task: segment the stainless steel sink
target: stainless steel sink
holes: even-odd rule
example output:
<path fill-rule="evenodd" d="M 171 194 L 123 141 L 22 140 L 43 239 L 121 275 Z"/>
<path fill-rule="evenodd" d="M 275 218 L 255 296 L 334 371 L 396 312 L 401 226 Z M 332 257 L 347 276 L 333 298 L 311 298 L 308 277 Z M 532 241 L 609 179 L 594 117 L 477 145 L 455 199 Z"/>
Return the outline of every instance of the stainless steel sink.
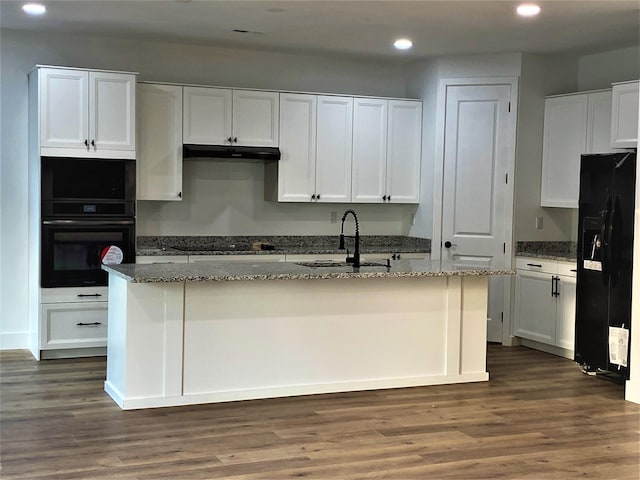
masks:
<path fill-rule="evenodd" d="M 348 263 L 345 261 L 319 260 L 314 261 L 298 262 L 294 262 L 300 266 L 316 268 L 337 267 L 353 267 L 353 263 Z M 360 263 L 360 267 L 387 267 L 387 264 L 378 262 L 364 261 Z"/>

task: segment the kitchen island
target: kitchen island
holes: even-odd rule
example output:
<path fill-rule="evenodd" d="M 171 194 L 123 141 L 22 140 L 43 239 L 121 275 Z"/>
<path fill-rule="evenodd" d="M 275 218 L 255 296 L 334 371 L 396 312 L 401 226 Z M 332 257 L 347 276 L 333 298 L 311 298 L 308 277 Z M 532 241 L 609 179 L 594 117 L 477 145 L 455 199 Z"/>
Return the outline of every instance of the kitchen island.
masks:
<path fill-rule="evenodd" d="M 156 264 L 133 264 L 102 266 L 109 274 L 109 323 L 105 390 L 122 409 L 133 409 L 347 391 L 481 381 L 489 380 L 486 368 L 486 323 L 488 275 L 514 274 L 510 269 L 426 260 L 398 260 L 387 265 L 368 262 L 357 269 L 340 263 L 317 262 Z"/>

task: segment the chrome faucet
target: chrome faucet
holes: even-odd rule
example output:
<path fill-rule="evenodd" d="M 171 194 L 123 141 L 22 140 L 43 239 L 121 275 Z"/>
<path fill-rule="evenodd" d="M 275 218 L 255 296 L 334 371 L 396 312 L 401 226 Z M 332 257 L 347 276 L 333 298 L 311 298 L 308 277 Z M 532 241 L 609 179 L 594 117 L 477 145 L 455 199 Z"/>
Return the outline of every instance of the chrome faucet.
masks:
<path fill-rule="evenodd" d="M 346 263 L 353 263 L 353 267 L 360 267 L 360 251 L 359 224 L 357 216 L 355 210 L 349 209 L 344 212 L 341 222 L 341 231 L 339 243 L 339 249 L 343 250 L 345 247 L 344 223 L 346 218 L 348 214 L 352 214 L 354 218 L 355 222 L 355 236 L 350 238 L 355 238 L 355 248 L 353 257 L 348 257 L 348 250 L 347 253 Z"/>

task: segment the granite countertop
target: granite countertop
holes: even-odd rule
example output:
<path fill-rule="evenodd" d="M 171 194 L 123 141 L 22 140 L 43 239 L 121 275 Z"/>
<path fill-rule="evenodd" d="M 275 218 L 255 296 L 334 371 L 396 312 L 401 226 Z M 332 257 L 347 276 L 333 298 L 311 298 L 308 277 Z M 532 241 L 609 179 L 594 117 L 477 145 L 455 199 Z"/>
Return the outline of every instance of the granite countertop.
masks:
<path fill-rule="evenodd" d="M 485 266 L 461 262 L 450 263 L 437 260 L 411 259 L 391 261 L 389 268 L 382 262 L 367 262 L 358 269 L 336 261 L 336 266 L 319 266 L 314 262 L 265 262 L 254 263 L 246 262 L 202 262 L 190 264 L 137 264 L 103 265 L 101 269 L 134 283 L 187 282 L 252 280 L 289 280 L 312 279 L 430 277 L 480 275 L 515 275 L 515 270 L 498 266 Z M 327 262 L 318 262 L 322 265 L 327 265 Z"/>
<path fill-rule="evenodd" d="M 516 256 L 521 256 L 571 262 L 577 261 L 577 242 L 565 241 L 532 241 L 526 242 L 522 241 L 516 243 Z"/>
<path fill-rule="evenodd" d="M 161 236 L 157 237 L 141 236 L 137 238 L 136 256 L 183 255 L 239 255 L 326 254 L 343 254 L 345 250 L 338 250 L 338 235 L 331 236 L 267 236 L 257 237 L 243 236 Z M 401 236 L 361 236 L 360 253 L 430 253 L 431 243 L 429 239 Z M 257 242 L 264 245 L 269 249 L 253 250 L 252 245 Z M 346 246 L 353 252 L 353 239 L 347 238 Z"/>

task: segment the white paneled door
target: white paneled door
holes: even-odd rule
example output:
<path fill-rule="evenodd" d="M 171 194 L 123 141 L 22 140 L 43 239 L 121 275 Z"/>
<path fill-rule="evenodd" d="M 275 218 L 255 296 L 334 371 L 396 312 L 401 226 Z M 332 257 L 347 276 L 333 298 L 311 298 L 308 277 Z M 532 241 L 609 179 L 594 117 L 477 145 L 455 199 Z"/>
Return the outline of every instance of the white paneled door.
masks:
<path fill-rule="evenodd" d="M 441 258 L 454 261 L 465 260 L 486 264 L 503 264 L 506 258 L 507 232 L 512 230 L 506 224 L 509 181 L 508 177 L 513 123 L 510 110 L 511 88 L 510 84 L 476 85 L 450 85 L 446 86 L 444 103 L 443 176 Z M 502 320 L 505 295 L 505 278 L 497 276 L 490 279 L 488 322 L 488 341 L 503 342 Z"/>

